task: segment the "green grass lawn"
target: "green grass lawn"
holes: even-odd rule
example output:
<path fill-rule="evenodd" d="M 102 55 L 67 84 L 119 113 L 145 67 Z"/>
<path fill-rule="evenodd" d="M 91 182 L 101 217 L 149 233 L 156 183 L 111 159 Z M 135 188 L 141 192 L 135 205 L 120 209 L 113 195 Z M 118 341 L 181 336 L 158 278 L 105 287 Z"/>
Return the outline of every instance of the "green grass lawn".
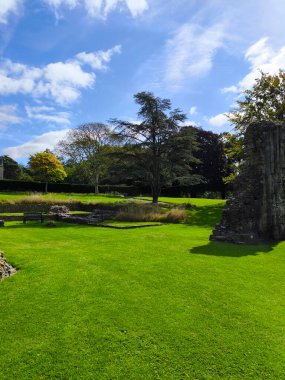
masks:
<path fill-rule="evenodd" d="M 187 204 L 189 203 L 195 206 L 200 207 L 211 206 L 215 206 L 219 207 L 224 206 L 226 201 L 221 199 L 216 199 L 196 198 L 188 198 L 182 197 L 184 198 L 174 197 L 159 197 L 159 202 L 171 203 L 178 204 Z M 152 199 L 151 197 L 147 197 L 143 196 L 142 197 L 138 197 L 134 198 L 137 199 L 151 201 Z"/>
<path fill-rule="evenodd" d="M 162 225 L 161 223 L 157 222 L 136 222 L 120 221 L 112 220 L 108 220 L 101 223 L 103 225 L 118 227 L 128 227 L 133 226 L 131 227 L 138 226 L 155 226 Z"/>
<path fill-rule="evenodd" d="M 141 197 L 134 197 L 134 198 L 115 195 L 101 194 L 97 195 L 93 194 L 57 193 L 46 193 L 48 194 L 40 193 L 14 192 L 0 192 L 0 202 L 4 202 L 8 201 L 11 202 L 15 201 L 19 201 L 24 198 L 30 197 L 35 198 L 51 199 L 66 200 L 76 200 L 87 203 L 109 203 L 126 201 L 130 200 L 147 201 L 151 201 L 152 198 L 143 196 Z M 225 204 L 225 200 L 216 199 L 194 198 L 188 198 L 160 197 L 158 201 L 163 202 L 178 204 L 190 203 L 196 206 L 222 206 Z"/>
<path fill-rule="evenodd" d="M 55 193 L 46 193 L 48 194 L 41 193 L 37 193 L 15 192 L 16 193 L 8 192 L 2 192 L 0 195 L 0 202 L 11 201 L 9 202 L 16 201 L 20 201 L 21 199 L 29 197 L 34 198 L 41 198 L 49 200 L 49 199 L 68 200 L 76 200 L 87 203 L 101 203 L 120 202 L 125 200 L 124 196 L 110 195 L 101 194 L 99 195 L 91 194 Z"/>
<path fill-rule="evenodd" d="M 56 228 L 48 228 L 34 221 L 24 225 L 18 222 L 8 223 L 0 231 L 0 245 L 9 261 L 21 269 L 16 275 L 0 283 L 1 328 L 0 333 L 0 379 L 135 379 L 275 379 L 284 379 L 285 367 L 285 319 L 284 315 L 285 299 L 284 283 L 285 263 L 285 242 L 276 245 L 240 246 L 208 241 L 213 224 L 219 219 L 221 209 L 207 205 L 191 211 L 192 217 L 190 224 L 173 225 L 127 230 L 117 230 L 83 226 L 58 224 Z"/>

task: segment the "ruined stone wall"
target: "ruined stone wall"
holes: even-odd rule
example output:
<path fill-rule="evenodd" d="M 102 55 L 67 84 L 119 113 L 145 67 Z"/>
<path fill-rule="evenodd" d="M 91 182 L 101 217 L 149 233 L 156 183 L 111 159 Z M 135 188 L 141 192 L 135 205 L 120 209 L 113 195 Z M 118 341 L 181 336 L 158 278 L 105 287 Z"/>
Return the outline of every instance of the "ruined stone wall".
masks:
<path fill-rule="evenodd" d="M 267 240 L 272 240 L 277 241 L 285 239 L 285 124 L 281 124 L 263 121 L 251 124 L 247 129 L 245 136 L 245 160 L 235 184 L 234 195 L 232 199 L 228 201 L 227 206 L 223 214 L 221 223 L 216 226 L 210 238 L 212 240 L 228 241 L 238 243 L 254 243 Z"/>

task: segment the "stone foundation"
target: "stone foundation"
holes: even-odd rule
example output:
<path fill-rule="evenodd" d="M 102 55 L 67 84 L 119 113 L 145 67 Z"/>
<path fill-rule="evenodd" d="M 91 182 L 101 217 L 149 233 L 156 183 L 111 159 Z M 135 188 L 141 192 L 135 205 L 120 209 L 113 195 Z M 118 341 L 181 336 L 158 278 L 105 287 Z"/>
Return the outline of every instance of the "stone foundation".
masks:
<path fill-rule="evenodd" d="M 234 198 L 228 201 L 222 217 L 221 223 L 217 224 L 210 238 L 212 240 L 226 241 L 236 243 L 256 243 L 269 240 L 274 241 L 285 240 L 285 124 L 281 124 L 263 121 L 249 125 L 245 134 L 245 159 L 234 187 Z"/>

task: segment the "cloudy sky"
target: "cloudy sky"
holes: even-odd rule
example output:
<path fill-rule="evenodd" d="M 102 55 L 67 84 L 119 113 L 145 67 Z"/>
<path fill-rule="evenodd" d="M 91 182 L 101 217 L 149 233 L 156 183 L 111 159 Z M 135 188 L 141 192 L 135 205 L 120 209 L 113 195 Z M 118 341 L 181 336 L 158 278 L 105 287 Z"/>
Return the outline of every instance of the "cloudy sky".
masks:
<path fill-rule="evenodd" d="M 180 107 L 187 115 L 189 124 L 193 124 L 218 132 L 231 129 L 226 120 L 224 113 L 229 111 L 242 90 L 251 86 L 261 69 L 266 72 L 273 73 L 285 68 L 285 38 L 284 27 L 285 11 L 284 0 L 147 0 L 0 0 L 0 154 L 8 154 L 20 162 L 25 162 L 31 153 L 53 148 L 59 139 L 63 138 L 67 130 L 86 122 L 105 122 L 114 117 L 129 120 L 136 120 L 137 107 L 133 101 L 133 95 L 140 91 L 151 91 L 160 97 L 170 98 L 174 107 Z"/>

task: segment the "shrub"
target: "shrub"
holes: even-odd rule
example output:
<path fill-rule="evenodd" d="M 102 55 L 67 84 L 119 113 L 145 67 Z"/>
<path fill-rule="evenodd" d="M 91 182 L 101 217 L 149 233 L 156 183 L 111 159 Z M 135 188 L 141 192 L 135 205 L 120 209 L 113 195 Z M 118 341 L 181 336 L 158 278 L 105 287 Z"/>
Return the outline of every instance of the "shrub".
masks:
<path fill-rule="evenodd" d="M 164 214 L 164 222 L 172 223 L 176 223 L 185 222 L 188 218 L 186 211 L 182 209 L 174 208 Z"/>
<path fill-rule="evenodd" d="M 184 222 L 187 218 L 187 214 L 185 210 L 181 209 L 177 209 L 173 208 L 169 210 L 166 210 L 161 207 L 157 205 L 151 205 L 133 204 L 121 210 L 116 214 L 115 219 L 119 221 L 129 221 L 140 222 L 138 221 L 147 222 L 160 222 L 177 223 Z"/>

